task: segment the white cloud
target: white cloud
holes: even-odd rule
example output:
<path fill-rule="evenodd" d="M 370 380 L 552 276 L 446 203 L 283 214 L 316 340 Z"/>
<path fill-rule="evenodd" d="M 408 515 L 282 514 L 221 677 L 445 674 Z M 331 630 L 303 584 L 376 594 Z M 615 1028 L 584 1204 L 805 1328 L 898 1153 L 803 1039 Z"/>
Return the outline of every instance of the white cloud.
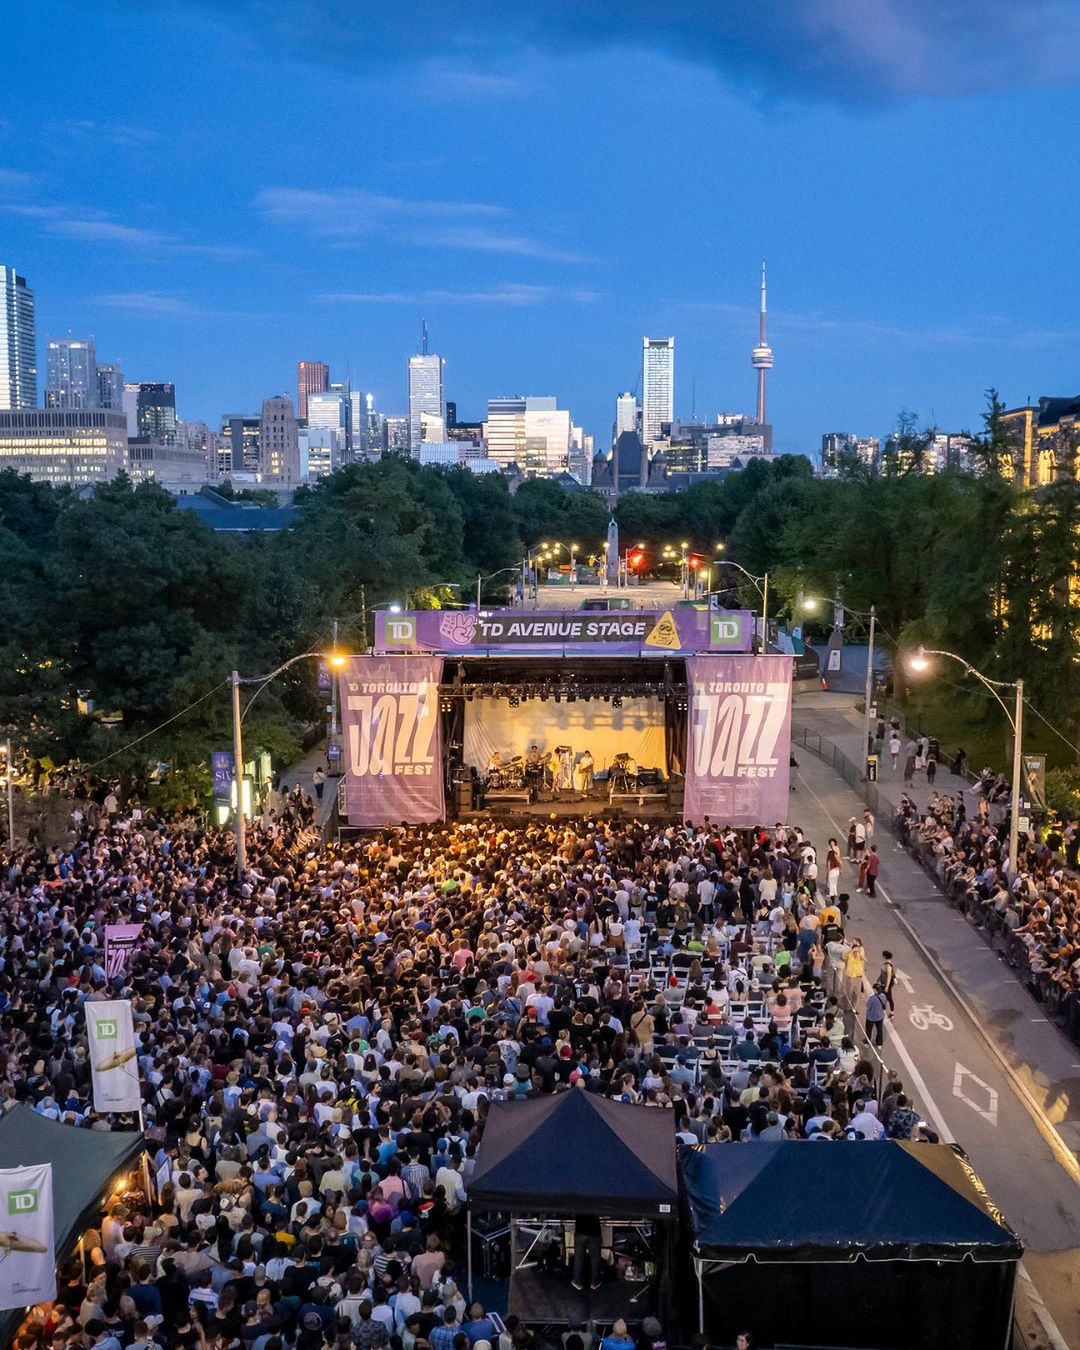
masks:
<path fill-rule="evenodd" d="M 191 317 L 200 316 L 206 313 L 179 296 L 157 291 L 133 291 L 96 296 L 92 303 L 101 307 L 157 317 Z"/>
<path fill-rule="evenodd" d="M 374 305 L 395 305 L 412 306 L 426 304 L 500 305 L 514 307 L 532 306 L 554 301 L 581 303 L 590 303 L 600 298 L 599 292 L 578 289 L 569 291 L 546 286 L 525 284 L 506 284 L 487 290 L 454 290 L 432 289 L 413 292 L 347 292 L 325 293 L 316 297 L 319 301 L 327 303 L 358 303 Z"/>

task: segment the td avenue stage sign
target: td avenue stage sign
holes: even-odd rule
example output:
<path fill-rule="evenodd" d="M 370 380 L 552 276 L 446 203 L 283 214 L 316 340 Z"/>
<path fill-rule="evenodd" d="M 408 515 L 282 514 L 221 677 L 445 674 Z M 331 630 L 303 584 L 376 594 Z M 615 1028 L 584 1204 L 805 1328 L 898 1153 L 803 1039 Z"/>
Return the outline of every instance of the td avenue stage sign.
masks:
<path fill-rule="evenodd" d="M 470 611 L 407 611 L 395 614 L 382 611 L 376 613 L 375 653 L 379 655 L 429 653 L 489 655 L 523 654 L 668 656 L 708 652 L 740 653 L 750 651 L 754 616 L 748 611 L 670 609 L 654 611 L 497 611 L 487 614 Z"/>

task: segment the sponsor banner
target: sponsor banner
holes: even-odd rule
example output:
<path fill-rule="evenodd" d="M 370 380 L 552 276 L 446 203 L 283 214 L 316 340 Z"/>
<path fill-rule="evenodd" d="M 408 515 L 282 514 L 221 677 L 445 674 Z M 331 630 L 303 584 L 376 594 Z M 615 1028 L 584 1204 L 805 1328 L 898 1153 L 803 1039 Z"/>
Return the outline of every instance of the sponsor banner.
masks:
<path fill-rule="evenodd" d="M 749 652 L 753 631 L 753 615 L 748 611 L 668 608 L 663 610 L 567 611 L 532 611 L 506 610 L 479 615 L 474 611 L 434 611 L 376 612 L 375 651 L 382 654 L 425 652 L 486 655 L 533 654 L 666 656 L 704 651 Z"/>
<path fill-rule="evenodd" d="M 92 1073 L 94 1108 L 100 1112 L 140 1111 L 142 1104 L 130 1001 L 122 1000 L 108 1001 L 89 1001 L 84 1003 Z"/>
<path fill-rule="evenodd" d="M 323 693 L 330 693 L 332 688 L 332 675 L 330 665 L 325 659 L 321 659 L 318 663 L 317 676 L 317 689 Z"/>
<path fill-rule="evenodd" d="M 412 824 L 441 820 L 445 813 L 439 726 L 439 686 L 443 663 L 440 657 L 352 657 L 339 679 L 345 751 L 344 786 L 347 819 L 353 827 L 379 827 L 406 822 Z"/>
<path fill-rule="evenodd" d="M 139 947 L 144 925 L 140 924 L 110 924 L 105 926 L 104 943 L 104 966 L 107 979 L 111 979 L 124 973 L 131 965 L 135 952 Z"/>
<path fill-rule="evenodd" d="M 689 696 L 689 728 L 684 817 L 699 823 L 706 814 L 715 824 L 748 827 L 786 821 L 788 813 L 791 715 L 792 661 L 787 655 L 746 657 L 696 656 L 687 661 Z"/>
<path fill-rule="evenodd" d="M 219 804 L 229 805 L 232 800 L 233 766 L 233 754 L 229 751 L 212 751 L 212 773 L 213 795 L 215 802 Z"/>
<path fill-rule="evenodd" d="M 0 1170 L 0 1310 L 19 1309 L 56 1299 L 54 1223 L 52 1164 L 45 1164 Z"/>

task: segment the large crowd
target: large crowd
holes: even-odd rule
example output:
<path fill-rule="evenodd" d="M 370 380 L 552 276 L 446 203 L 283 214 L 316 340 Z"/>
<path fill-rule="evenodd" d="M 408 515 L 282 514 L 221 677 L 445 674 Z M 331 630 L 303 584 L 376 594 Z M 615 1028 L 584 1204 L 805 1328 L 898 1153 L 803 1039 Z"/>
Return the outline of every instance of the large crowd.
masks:
<path fill-rule="evenodd" d="M 151 1199 L 134 1190 L 115 1203 L 60 1275 L 58 1300 L 23 1332 L 25 1344 L 117 1350 L 324 1350 L 497 1350 L 531 1350 L 537 1333 L 468 1301 L 464 1275 L 464 1209 L 490 1102 L 560 1091 L 590 1091 L 672 1112 L 683 1143 L 927 1136 L 901 1084 L 870 1051 L 892 1009 L 892 957 L 863 949 L 840 880 L 844 860 L 865 879 L 876 854 L 870 813 L 821 852 L 794 826 L 752 831 L 574 818 L 390 829 L 334 848 L 319 842 L 311 802 L 296 792 L 248 832 L 248 874 L 237 883 L 232 837 L 193 818 L 164 821 L 111 793 L 73 813 L 69 839 L 55 848 L 37 844 L 0 859 L 0 1096 L 81 1129 L 133 1128 L 134 1119 L 94 1114 L 83 1003 L 121 997 L 133 1004 L 151 1174 L 170 1178 Z M 115 922 L 143 924 L 143 938 L 126 971 L 110 980 L 103 966 L 104 927 Z M 662 1345 L 663 1329 L 647 1320 L 633 1336 L 606 1338 L 606 1350 Z"/>

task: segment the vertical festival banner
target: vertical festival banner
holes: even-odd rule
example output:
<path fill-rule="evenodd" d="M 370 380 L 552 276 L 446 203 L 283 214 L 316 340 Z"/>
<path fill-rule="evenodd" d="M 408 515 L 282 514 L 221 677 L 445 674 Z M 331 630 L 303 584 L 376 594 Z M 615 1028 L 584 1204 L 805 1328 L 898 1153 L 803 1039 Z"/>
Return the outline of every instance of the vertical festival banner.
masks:
<path fill-rule="evenodd" d="M 443 658 L 426 656 L 353 656 L 339 678 L 345 747 L 345 801 L 349 824 L 360 827 L 382 827 L 401 823 L 418 824 L 441 820 L 445 814 L 443 777 L 439 728 L 439 687 Z"/>
<path fill-rule="evenodd" d="M 0 1249 L 4 1253 L 0 1265 L 0 1310 L 19 1309 L 56 1299 L 56 1270 L 52 1165 L 47 1163 L 0 1170 Z"/>
<path fill-rule="evenodd" d="M 749 827 L 787 821 L 788 809 L 791 719 L 792 663 L 790 656 L 729 656 L 701 655 L 687 659 L 690 725 L 684 811 L 685 819 L 700 822 L 705 815 L 715 824 Z"/>
<path fill-rule="evenodd" d="M 94 1107 L 99 1112 L 141 1111 L 141 1092 L 130 1001 L 122 1000 L 110 1001 L 88 1001 L 84 1004 L 92 1074 Z"/>
<path fill-rule="evenodd" d="M 231 802 L 233 789 L 233 753 L 229 751 L 213 751 L 211 755 L 212 779 L 212 789 L 215 803 L 228 806 Z"/>
<path fill-rule="evenodd" d="M 138 948 L 143 930 L 143 924 L 110 924 L 105 926 L 104 943 L 104 965 L 106 978 L 110 980 L 115 977 L 123 974 L 130 966 L 135 952 Z"/>

